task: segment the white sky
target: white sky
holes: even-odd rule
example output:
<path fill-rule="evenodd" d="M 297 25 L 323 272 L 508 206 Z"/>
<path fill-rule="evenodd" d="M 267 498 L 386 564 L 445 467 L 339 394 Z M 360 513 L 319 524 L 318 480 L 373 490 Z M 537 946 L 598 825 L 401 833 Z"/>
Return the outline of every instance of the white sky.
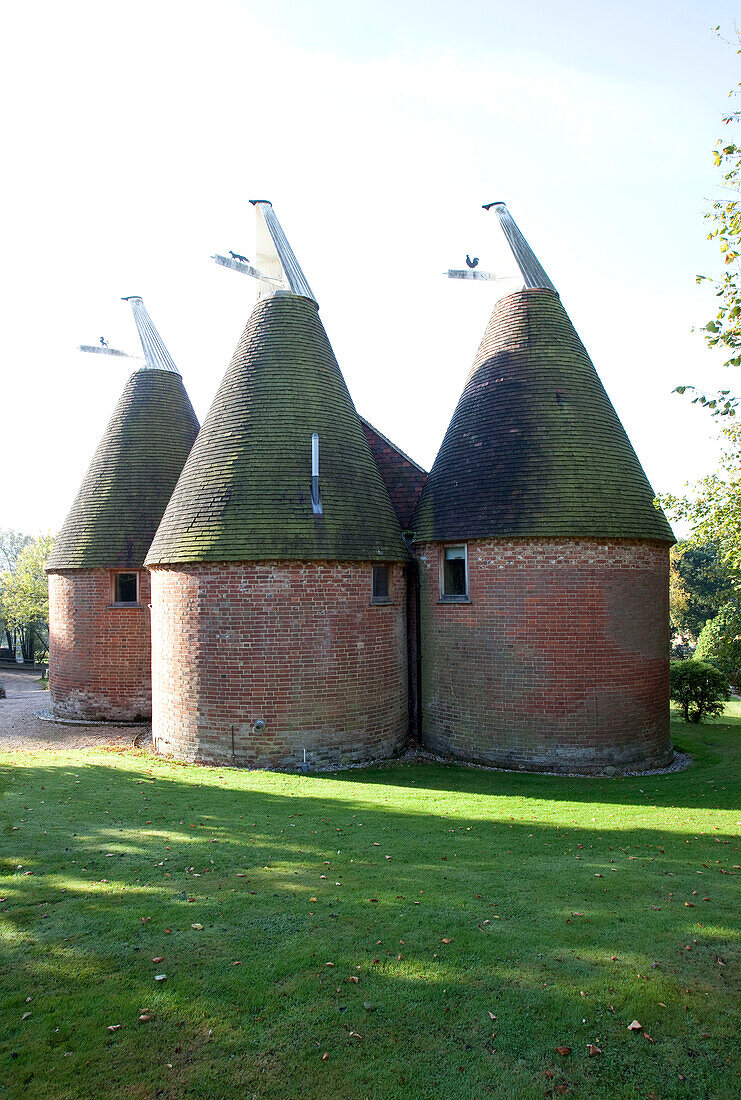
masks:
<path fill-rule="evenodd" d="M 676 491 L 714 466 L 716 423 L 670 391 L 678 383 L 739 385 L 691 330 L 711 317 L 714 299 L 693 280 L 720 267 L 702 212 L 719 193 L 711 156 L 730 88 L 739 80 L 739 58 L 710 29 L 718 23 L 732 37 L 734 6 L 726 0 L 519 1 L 347 0 L 175 0 L 25 2 L 4 15 L 2 225 L 0 240 L 4 358 L 0 394 L 4 466 L 0 482 L 0 526 L 35 531 L 59 529 L 129 372 L 126 361 L 78 354 L 75 347 L 104 335 L 116 346 L 139 351 L 134 323 L 121 295 L 140 294 L 181 372 L 198 415 L 203 420 L 256 297 L 253 281 L 214 266 L 209 254 L 230 249 L 252 256 L 254 219 L 248 198 L 270 198 L 321 306 L 321 315 L 358 410 L 423 465 L 431 466 L 497 294 L 497 284 L 452 282 L 440 273 L 478 254 L 483 269 L 515 272 L 495 216 L 481 212 L 481 203 L 503 198 L 559 291 L 657 492 Z"/>

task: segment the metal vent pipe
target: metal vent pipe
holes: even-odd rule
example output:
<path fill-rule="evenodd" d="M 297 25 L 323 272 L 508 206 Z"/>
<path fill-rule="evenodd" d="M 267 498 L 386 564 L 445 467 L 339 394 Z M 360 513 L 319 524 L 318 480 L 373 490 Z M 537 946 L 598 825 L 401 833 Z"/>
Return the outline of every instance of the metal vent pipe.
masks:
<path fill-rule="evenodd" d="M 318 433 L 313 433 L 311 440 L 311 454 L 312 472 L 311 493 L 312 509 L 315 514 L 322 514 L 322 506 L 319 488 L 319 437 Z"/>

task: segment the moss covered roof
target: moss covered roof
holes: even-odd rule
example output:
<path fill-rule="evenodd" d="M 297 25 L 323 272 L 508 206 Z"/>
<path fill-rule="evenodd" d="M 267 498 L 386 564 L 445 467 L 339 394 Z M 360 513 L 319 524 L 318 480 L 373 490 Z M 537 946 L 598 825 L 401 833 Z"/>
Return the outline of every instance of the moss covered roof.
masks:
<path fill-rule="evenodd" d="M 147 565 L 204 561 L 277 560 L 405 560 L 408 556 L 398 521 L 313 301 L 303 297 L 279 294 L 261 300 L 252 313 L 160 525 L 147 558 Z M 314 515 L 311 500 L 311 434 L 319 435 L 319 486 L 323 513 Z"/>
<path fill-rule="evenodd" d="M 163 513 L 198 431 L 198 422 L 179 374 L 171 371 L 140 369 L 131 376 L 117 405 L 54 546 L 46 567 L 48 571 L 100 567 L 141 567 Z"/>
<path fill-rule="evenodd" d="M 555 292 L 539 288 L 512 293 L 496 305 L 460 399 L 417 506 L 412 524 L 417 541 L 467 538 L 561 536 L 652 539 L 673 543 L 673 534 L 663 513 L 653 505 L 654 493 L 592 363 Z"/>

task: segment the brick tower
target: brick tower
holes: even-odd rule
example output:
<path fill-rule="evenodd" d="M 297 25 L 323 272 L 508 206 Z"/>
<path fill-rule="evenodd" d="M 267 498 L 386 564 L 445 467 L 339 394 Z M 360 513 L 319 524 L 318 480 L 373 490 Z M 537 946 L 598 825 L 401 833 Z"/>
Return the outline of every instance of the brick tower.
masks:
<path fill-rule="evenodd" d="M 152 576 L 153 668 L 153 732 L 156 750 L 182 759 L 249 766 L 322 767 L 386 757 L 403 744 L 408 728 L 404 568 L 408 554 L 397 519 L 318 314 L 318 306 L 268 201 L 255 202 L 258 225 L 257 267 L 246 271 L 261 279 L 262 295 L 250 318 L 162 520 L 146 560 Z M 239 268 L 239 262 L 218 258 L 219 263 Z"/>
<path fill-rule="evenodd" d="M 58 717 L 89 720 L 138 720 L 151 716 L 150 584 L 144 558 L 197 433 L 198 423 L 179 373 L 151 321 L 139 297 L 129 299 L 144 351 L 145 365 L 134 372 L 125 387 L 48 560 L 50 615 L 50 691 L 52 712 Z"/>
<path fill-rule="evenodd" d="M 429 747 L 472 761 L 514 768 L 608 773 L 667 764 L 672 755 L 668 724 L 668 552 L 674 537 L 602 384 L 551 283 L 502 203 L 494 205 L 526 284 L 497 303 L 449 427 L 418 504 L 413 523 L 420 574 L 422 659 L 422 734 Z"/>

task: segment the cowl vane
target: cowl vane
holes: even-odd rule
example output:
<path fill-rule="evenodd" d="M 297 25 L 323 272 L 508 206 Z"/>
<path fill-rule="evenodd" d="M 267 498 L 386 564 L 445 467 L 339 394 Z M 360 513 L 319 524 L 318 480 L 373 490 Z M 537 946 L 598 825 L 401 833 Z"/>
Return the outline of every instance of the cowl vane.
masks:
<path fill-rule="evenodd" d="M 494 209 L 508 243 L 522 274 L 525 287 L 529 289 L 547 289 L 557 293 L 556 289 L 535 255 L 507 208 L 504 202 L 498 201 L 483 205 L 484 210 Z"/>
<path fill-rule="evenodd" d="M 130 303 L 144 353 L 145 365 L 142 369 L 159 370 L 180 373 L 152 322 L 140 296 L 130 296 L 121 299 Z"/>

